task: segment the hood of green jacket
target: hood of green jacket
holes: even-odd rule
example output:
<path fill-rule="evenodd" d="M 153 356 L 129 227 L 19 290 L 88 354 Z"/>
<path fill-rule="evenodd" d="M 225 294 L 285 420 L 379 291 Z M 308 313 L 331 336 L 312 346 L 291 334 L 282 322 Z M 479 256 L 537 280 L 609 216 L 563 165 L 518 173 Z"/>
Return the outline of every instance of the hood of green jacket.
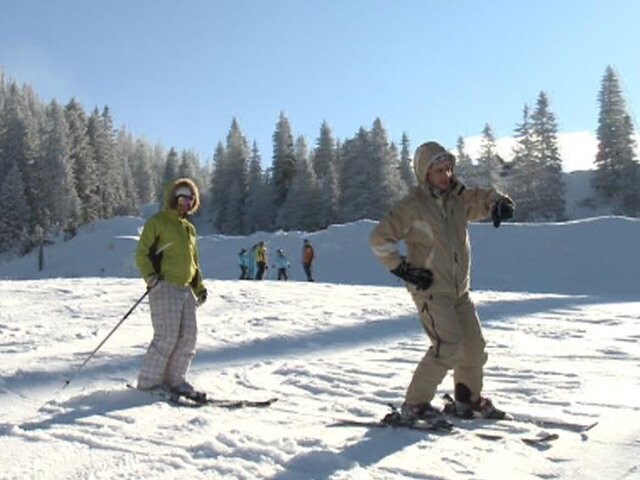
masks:
<path fill-rule="evenodd" d="M 186 187 L 191 190 L 193 197 L 193 201 L 190 209 L 187 213 L 187 215 L 191 215 L 197 211 L 200 205 L 199 195 L 199 191 L 195 183 L 190 178 L 180 178 L 165 184 L 163 195 L 163 201 L 161 209 L 165 211 L 173 210 L 177 210 L 177 200 L 174 193 L 181 187 Z"/>

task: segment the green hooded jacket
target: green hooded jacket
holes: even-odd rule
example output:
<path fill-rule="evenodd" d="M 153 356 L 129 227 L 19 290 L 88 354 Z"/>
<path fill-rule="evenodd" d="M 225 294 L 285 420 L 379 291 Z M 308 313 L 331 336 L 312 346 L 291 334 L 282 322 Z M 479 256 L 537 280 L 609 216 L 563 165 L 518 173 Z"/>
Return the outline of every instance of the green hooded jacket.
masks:
<path fill-rule="evenodd" d="M 197 187 L 190 179 L 182 178 L 169 183 L 165 186 L 161 211 L 149 218 L 145 224 L 137 245 L 135 260 L 137 267 L 142 277 L 146 279 L 152 275 L 161 275 L 164 281 L 179 286 L 191 286 L 196 296 L 200 295 L 205 289 L 202 275 L 199 265 L 195 227 L 184 217 L 180 217 L 177 208 L 176 190 L 181 187 L 188 187 L 193 194 L 194 199 L 187 215 L 194 213 L 199 205 L 199 193 Z"/>

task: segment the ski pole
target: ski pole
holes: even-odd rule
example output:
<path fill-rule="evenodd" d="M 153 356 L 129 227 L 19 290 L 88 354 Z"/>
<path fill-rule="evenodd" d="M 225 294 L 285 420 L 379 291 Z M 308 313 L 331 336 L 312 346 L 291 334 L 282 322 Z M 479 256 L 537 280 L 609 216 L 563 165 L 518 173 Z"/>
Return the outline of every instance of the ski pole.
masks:
<path fill-rule="evenodd" d="M 91 353 L 84 361 L 75 371 L 68 380 L 66 380 L 64 385 L 62 389 L 66 388 L 70 383 L 104 344 L 110 337 L 120 326 L 133 311 L 143 300 L 156 285 L 157 285 L 158 281 L 154 284 L 147 288 L 145 292 L 135 303 L 123 317 L 100 343 Z"/>

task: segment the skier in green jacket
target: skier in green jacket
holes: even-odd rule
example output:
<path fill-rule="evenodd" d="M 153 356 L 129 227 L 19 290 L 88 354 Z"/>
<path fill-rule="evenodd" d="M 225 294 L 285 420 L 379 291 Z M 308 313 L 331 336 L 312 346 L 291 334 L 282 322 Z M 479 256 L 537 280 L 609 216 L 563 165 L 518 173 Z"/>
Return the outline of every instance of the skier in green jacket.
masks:
<path fill-rule="evenodd" d="M 185 177 L 169 183 L 165 188 L 162 209 L 146 221 L 138 243 L 136 253 L 136 264 L 149 289 L 149 300 L 154 335 L 142 362 L 137 385 L 140 390 L 160 388 L 183 394 L 195 393 L 193 386 L 188 383 L 185 378 L 196 349 L 197 334 L 196 307 L 202 305 L 208 297 L 199 264 L 195 228 L 187 219 L 187 215 L 193 214 L 199 208 L 199 192 L 194 182 Z"/>

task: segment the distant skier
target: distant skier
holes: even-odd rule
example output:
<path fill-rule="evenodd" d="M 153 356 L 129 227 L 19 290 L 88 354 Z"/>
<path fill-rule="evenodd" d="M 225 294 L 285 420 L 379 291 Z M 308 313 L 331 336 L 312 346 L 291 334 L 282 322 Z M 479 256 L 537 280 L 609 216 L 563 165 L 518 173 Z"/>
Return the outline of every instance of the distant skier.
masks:
<path fill-rule="evenodd" d="M 238 259 L 239 263 L 240 273 L 239 279 L 241 280 L 250 279 L 249 270 L 249 265 L 250 261 L 249 258 L 249 254 L 246 248 L 242 248 L 238 254 Z"/>
<path fill-rule="evenodd" d="M 278 249 L 276 256 L 274 260 L 274 266 L 277 270 L 277 280 L 283 280 L 288 281 L 288 271 L 290 267 L 290 262 L 288 258 L 284 253 L 283 249 Z"/>
<path fill-rule="evenodd" d="M 257 246 L 254 252 L 254 255 L 256 266 L 255 280 L 262 280 L 265 272 L 267 268 L 267 248 L 263 241 L 260 241 Z"/>
<path fill-rule="evenodd" d="M 143 359 L 138 378 L 137 387 L 143 389 L 163 388 L 178 393 L 194 393 L 193 387 L 186 381 L 185 377 L 196 351 L 197 330 L 196 307 L 205 303 L 207 294 L 199 264 L 196 242 L 196 229 L 186 218 L 200 207 L 198 189 L 193 181 L 183 178 L 168 184 L 165 189 L 163 205 L 160 211 L 147 220 L 137 245 L 136 264 L 150 291 L 149 298 L 151 317 L 154 333 L 153 338 Z"/>
<path fill-rule="evenodd" d="M 304 271 L 308 281 L 313 282 L 314 280 L 312 274 L 312 264 L 315 256 L 313 248 L 308 239 L 303 240 L 302 259 L 302 263 Z"/>
<path fill-rule="evenodd" d="M 255 277 L 257 269 L 255 258 L 256 250 L 258 246 L 258 244 L 254 244 L 251 248 L 247 253 L 248 257 L 248 271 L 249 279 L 253 280 Z"/>
<path fill-rule="evenodd" d="M 400 416 L 409 421 L 434 415 L 434 410 L 430 403 L 449 369 L 453 369 L 455 393 L 454 413 L 461 416 L 470 416 L 475 410 L 486 417 L 503 417 L 504 413 L 493 406 L 489 399 L 481 395 L 483 384 L 483 367 L 487 359 L 484 340 L 475 307 L 469 295 L 470 248 L 466 222 L 483 219 L 492 214 L 496 225 L 514 215 L 514 204 L 510 198 L 493 189 L 466 188 L 454 177 L 455 157 L 436 142 L 428 142 L 417 148 L 414 158 L 414 170 L 419 184 L 377 224 L 370 235 L 370 245 L 378 260 L 394 274 L 404 280 L 417 308 L 421 322 L 432 344 L 418 365 L 406 393 Z M 407 253 L 406 259 L 400 255 L 397 244 L 403 240 Z"/>

